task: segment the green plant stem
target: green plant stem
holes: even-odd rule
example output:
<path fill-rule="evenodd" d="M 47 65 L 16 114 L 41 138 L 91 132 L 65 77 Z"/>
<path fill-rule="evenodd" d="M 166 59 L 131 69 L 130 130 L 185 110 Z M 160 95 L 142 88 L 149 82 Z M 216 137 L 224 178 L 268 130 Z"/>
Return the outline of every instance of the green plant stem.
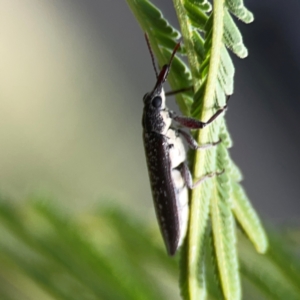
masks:
<path fill-rule="evenodd" d="M 193 31 L 191 22 L 186 13 L 186 11 L 184 7 L 184 0 L 173 0 L 174 5 L 178 18 L 183 38 L 187 53 L 187 55 L 191 71 L 194 88 L 196 90 L 200 87 L 201 83 L 202 82 L 198 79 L 196 74 L 198 74 L 201 66 L 199 64 L 197 57 L 194 52 L 194 48 L 192 36 L 192 31 Z"/>
<path fill-rule="evenodd" d="M 209 213 L 210 189 L 207 188 L 207 182 L 206 182 L 193 190 L 191 194 L 191 206 L 189 228 L 187 238 L 187 256 L 186 258 L 187 266 L 185 283 L 187 292 L 187 299 L 206 299 L 206 290 L 204 272 L 200 270 L 204 263 L 205 234 Z M 214 95 L 220 61 L 220 56 L 222 47 L 223 29 L 224 0 L 215 0 L 213 8 L 213 21 L 212 44 L 207 81 L 203 102 L 203 108 L 200 116 L 201 120 L 207 120 L 213 108 L 215 99 Z M 200 68 L 191 38 L 193 29 L 186 15 L 183 0 L 174 0 L 174 5 L 176 10 L 187 52 L 187 54 L 193 77 L 194 88 L 197 92 L 202 83 L 200 79 L 195 76 Z M 206 151 L 196 151 L 194 162 L 194 178 L 199 178 L 204 175 L 203 170 L 209 171 L 211 166 L 215 166 L 214 155 L 208 156 Z M 198 132 L 197 140 L 199 144 L 203 144 L 210 140 L 210 136 L 212 132 L 217 133 L 219 121 L 206 128 Z"/>

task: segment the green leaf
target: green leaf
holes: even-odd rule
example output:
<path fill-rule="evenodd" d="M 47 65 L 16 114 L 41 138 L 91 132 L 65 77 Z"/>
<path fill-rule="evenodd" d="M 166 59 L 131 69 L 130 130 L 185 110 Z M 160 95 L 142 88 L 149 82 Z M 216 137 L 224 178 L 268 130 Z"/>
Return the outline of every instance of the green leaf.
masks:
<path fill-rule="evenodd" d="M 235 226 L 233 217 L 227 205 L 222 201 L 217 193 L 215 193 L 211 201 L 211 208 L 212 222 L 214 237 L 214 242 L 217 260 L 221 282 L 225 299 L 231 299 L 233 300 L 241 298 L 241 289 L 238 268 L 238 264 L 235 241 Z"/>
<path fill-rule="evenodd" d="M 243 0 L 226 0 L 226 4 L 231 13 L 233 14 L 239 19 L 245 23 L 251 23 L 254 19 L 253 15 L 244 5 Z"/>
<path fill-rule="evenodd" d="M 228 12 L 225 8 L 224 13 L 225 13 L 224 18 L 224 26 L 225 24 L 224 33 L 224 41 L 226 46 L 238 56 L 241 58 L 245 58 L 248 54 L 248 52 L 246 48 L 243 43 L 242 36 L 240 32 L 234 22 L 232 18 Z"/>
<path fill-rule="evenodd" d="M 256 249 L 260 253 L 265 253 L 268 246 L 268 242 L 266 234 L 257 215 L 255 211 L 242 188 L 239 184 L 235 183 L 234 185 L 233 198 L 234 203 L 233 207 L 233 211 L 238 221 L 241 225 L 245 232 L 253 243 Z"/>

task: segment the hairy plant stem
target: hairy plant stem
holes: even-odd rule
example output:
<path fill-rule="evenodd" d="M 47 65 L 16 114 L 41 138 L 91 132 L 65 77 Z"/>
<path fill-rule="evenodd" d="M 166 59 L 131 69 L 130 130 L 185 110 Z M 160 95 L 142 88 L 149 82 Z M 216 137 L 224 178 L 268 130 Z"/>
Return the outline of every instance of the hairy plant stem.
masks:
<path fill-rule="evenodd" d="M 206 290 L 204 272 L 204 259 L 205 237 L 206 230 L 209 213 L 209 206 L 211 194 L 211 189 L 208 185 L 212 184 L 213 179 L 202 184 L 193 190 L 191 194 L 189 228 L 186 241 L 187 250 L 182 253 L 188 257 L 182 259 L 188 263 L 184 272 L 187 278 L 184 278 L 187 295 L 187 299 L 206 299 Z M 212 113 L 212 109 L 215 105 L 215 99 L 214 95 L 216 86 L 222 45 L 223 31 L 224 0 L 214 0 L 213 5 L 213 21 L 212 44 L 210 55 L 209 69 L 203 102 L 203 108 L 199 117 L 202 120 L 207 120 Z M 194 49 L 192 37 L 192 31 L 194 30 L 187 17 L 184 5 L 184 0 L 173 0 L 177 14 L 186 48 L 189 62 L 193 78 L 193 82 L 195 91 L 199 89 L 204 80 L 195 75 L 199 73 L 200 67 Z M 196 151 L 194 158 L 194 178 L 200 178 L 206 172 L 210 172 L 212 167 L 215 166 L 215 155 L 207 155 L 207 151 Z M 219 128 L 219 122 L 215 122 L 206 128 L 198 131 L 197 140 L 199 144 L 204 144 L 218 136 Z M 217 152 L 214 148 L 212 151 Z"/>

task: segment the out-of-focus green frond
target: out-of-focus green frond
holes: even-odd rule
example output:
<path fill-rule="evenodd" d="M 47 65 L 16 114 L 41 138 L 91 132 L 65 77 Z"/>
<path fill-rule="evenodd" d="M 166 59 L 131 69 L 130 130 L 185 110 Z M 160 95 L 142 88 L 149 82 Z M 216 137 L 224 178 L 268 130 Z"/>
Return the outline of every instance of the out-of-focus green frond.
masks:
<path fill-rule="evenodd" d="M 65 300 L 132 299 L 175 299 L 177 291 L 169 291 L 170 284 L 176 286 L 177 279 L 176 262 L 168 259 L 158 240 L 159 233 L 130 214 L 123 211 L 116 207 L 102 208 L 73 218 L 46 202 L 36 200 L 23 206 L 15 206 L 1 200 L 0 205 L 0 292 L 1 300 L 52 300 L 61 299 Z M 265 255 L 258 254 L 243 234 L 239 233 L 239 254 L 242 276 L 252 288 L 248 289 L 248 293 L 243 295 L 243 299 L 248 300 L 256 299 L 257 295 L 271 299 L 287 299 L 296 300 L 300 299 L 299 280 L 300 276 L 299 253 L 295 254 L 295 247 L 286 236 L 271 232 L 270 237 L 271 250 Z M 207 299 L 222 299 L 220 286 L 216 280 L 217 261 L 214 252 L 222 250 L 220 255 L 228 255 L 221 248 L 230 246 L 225 243 L 226 235 L 230 233 L 231 224 L 228 231 L 222 234 L 217 248 L 211 227 L 207 227 L 205 234 L 206 247 L 202 251 L 209 251 L 213 255 L 207 255 L 205 264 L 206 272 Z M 220 202 L 214 211 L 221 214 L 212 217 L 218 221 L 232 223 L 229 212 L 225 213 L 226 207 Z"/>

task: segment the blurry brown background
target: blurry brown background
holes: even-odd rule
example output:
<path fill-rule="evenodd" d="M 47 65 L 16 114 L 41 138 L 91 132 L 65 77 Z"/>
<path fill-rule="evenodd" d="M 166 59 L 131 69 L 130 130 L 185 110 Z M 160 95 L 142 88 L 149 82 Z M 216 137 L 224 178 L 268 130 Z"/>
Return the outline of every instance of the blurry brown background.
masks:
<path fill-rule="evenodd" d="M 142 215 L 154 216 L 143 150 L 141 120 L 143 94 L 153 87 L 155 76 L 143 35 L 125 1 L 93 0 L 0 0 L 0 187 L 1 193 L 19 201 L 32 194 L 49 196 L 70 210 L 89 209 L 105 199 L 111 199 Z M 246 26 L 238 22 L 250 55 L 245 61 L 234 58 L 236 66 L 235 94 L 231 99 L 227 118 L 234 144 L 231 154 L 242 170 L 245 177 L 244 185 L 254 205 L 264 217 L 279 222 L 296 221 L 300 214 L 300 132 L 299 128 L 300 100 L 300 37 L 298 31 L 300 27 L 300 4 L 297 0 L 285 1 L 285 8 L 278 0 L 267 3 L 247 0 L 246 4 L 255 15 L 255 23 Z M 174 26 L 176 22 L 171 1 L 156 1 Z"/>

